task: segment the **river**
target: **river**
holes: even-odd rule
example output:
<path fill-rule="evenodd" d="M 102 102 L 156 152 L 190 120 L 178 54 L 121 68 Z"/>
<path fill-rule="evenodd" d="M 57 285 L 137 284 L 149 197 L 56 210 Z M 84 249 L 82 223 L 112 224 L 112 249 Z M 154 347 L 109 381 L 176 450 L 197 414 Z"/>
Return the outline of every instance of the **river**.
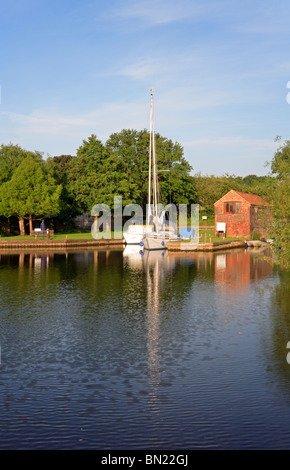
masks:
<path fill-rule="evenodd" d="M 1 403 L 0 416 L 0 450 L 69 449 L 290 449 L 290 365 L 287 359 L 287 344 L 290 339 L 289 302 L 289 278 L 254 249 L 239 249 L 215 253 L 140 253 L 132 248 L 107 250 L 35 251 L 0 252 L 0 339 L 1 353 L 0 376 Z"/>

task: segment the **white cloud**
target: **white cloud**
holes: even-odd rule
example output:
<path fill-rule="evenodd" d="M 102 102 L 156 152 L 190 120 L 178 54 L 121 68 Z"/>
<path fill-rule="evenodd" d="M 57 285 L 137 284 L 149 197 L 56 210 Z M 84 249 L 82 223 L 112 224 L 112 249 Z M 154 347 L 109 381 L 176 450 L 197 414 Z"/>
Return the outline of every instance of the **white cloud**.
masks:
<path fill-rule="evenodd" d="M 30 150 L 38 150 L 50 155 L 69 154 L 75 154 L 77 148 L 93 133 L 103 142 L 114 132 L 118 132 L 125 128 L 139 129 L 148 128 L 149 120 L 149 101 L 145 99 L 129 103 L 112 103 L 90 112 L 72 116 L 56 110 L 40 109 L 28 114 L 0 113 L 1 129 L 1 143 L 14 142 Z M 245 175 L 250 173 L 265 174 L 265 162 L 271 159 L 278 144 L 268 139 L 258 139 L 240 136 L 205 137 L 187 140 L 186 135 L 181 136 L 182 127 L 186 119 L 180 107 L 180 116 L 184 119 L 183 123 L 178 120 L 177 130 L 173 128 L 177 113 L 165 99 L 159 109 L 161 113 L 158 120 L 162 125 L 162 132 L 158 126 L 157 131 L 169 138 L 175 139 L 183 145 L 185 158 L 192 164 L 194 171 L 219 175 L 225 173 Z M 172 133 L 168 130 L 172 125 Z M 162 109 L 167 104 L 167 108 Z M 176 136 L 172 135 L 176 131 Z"/>
<path fill-rule="evenodd" d="M 199 19 L 204 18 L 209 14 L 211 10 L 217 8 L 213 2 L 207 2 L 206 6 L 202 2 L 189 0 L 179 0 L 177 3 L 176 0 L 149 0 L 145 1 L 135 0 L 126 1 L 122 0 L 120 7 L 115 8 L 110 11 L 110 15 L 111 19 L 124 20 L 132 20 L 146 27 L 157 26 L 194 18 Z"/>
<path fill-rule="evenodd" d="M 162 75 L 170 70 L 169 64 L 161 60 L 156 59 L 152 58 L 146 58 L 142 60 L 130 65 L 125 66 L 116 73 L 122 75 L 134 80 L 141 80 L 150 79 L 157 76 Z"/>
<path fill-rule="evenodd" d="M 46 108 L 35 110 L 29 114 L 5 112 L 0 113 L 1 130 L 0 134 L 1 142 L 7 143 L 16 138 L 19 145 L 25 145 L 26 148 L 33 149 L 41 143 L 41 151 L 51 154 L 67 153 L 72 152 L 72 148 L 76 148 L 83 142 L 81 141 L 93 133 L 104 142 L 108 138 L 111 133 L 120 131 L 125 128 L 141 129 L 147 126 L 147 119 L 146 109 L 143 102 L 119 103 L 110 103 L 100 108 L 83 113 L 73 115 L 65 113 L 61 110 L 51 109 Z M 55 147 L 62 148 L 60 151 Z M 46 144 L 46 148 L 42 147 Z"/>
<path fill-rule="evenodd" d="M 185 81 L 190 81 L 192 84 L 192 75 L 205 66 L 206 60 L 202 52 L 190 50 L 176 53 L 170 50 L 163 53 L 151 51 L 152 53 L 132 61 L 124 65 L 123 63 L 119 68 L 115 68 L 115 71 L 110 71 L 114 75 L 122 75 L 131 79 L 136 80 L 160 79 L 173 82 L 175 81 L 180 82 L 180 77 L 183 76 Z"/>

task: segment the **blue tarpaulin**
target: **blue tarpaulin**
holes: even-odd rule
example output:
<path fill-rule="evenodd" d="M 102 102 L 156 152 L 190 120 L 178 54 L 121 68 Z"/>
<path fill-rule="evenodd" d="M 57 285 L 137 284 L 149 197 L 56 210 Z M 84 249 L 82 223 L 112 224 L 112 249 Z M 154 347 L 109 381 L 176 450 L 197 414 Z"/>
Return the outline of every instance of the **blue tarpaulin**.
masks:
<path fill-rule="evenodd" d="M 194 234 L 194 229 L 190 227 L 184 227 L 179 229 L 179 235 L 180 237 L 188 239 L 193 238 Z"/>

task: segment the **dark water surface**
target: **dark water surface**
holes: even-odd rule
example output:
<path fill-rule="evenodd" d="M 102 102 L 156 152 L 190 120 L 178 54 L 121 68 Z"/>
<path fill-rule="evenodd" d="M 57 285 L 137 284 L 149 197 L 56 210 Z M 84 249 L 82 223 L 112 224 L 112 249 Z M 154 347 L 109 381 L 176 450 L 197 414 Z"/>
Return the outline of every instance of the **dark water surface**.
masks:
<path fill-rule="evenodd" d="M 1 405 L 0 412 L 0 449 L 290 449 L 290 365 L 287 361 L 287 344 L 290 340 L 289 287 L 286 276 L 252 251 L 236 250 L 222 253 L 178 254 L 174 253 L 141 255 L 117 249 L 108 251 L 43 252 L 0 253 L 0 329 L 1 353 L 0 376 Z"/>

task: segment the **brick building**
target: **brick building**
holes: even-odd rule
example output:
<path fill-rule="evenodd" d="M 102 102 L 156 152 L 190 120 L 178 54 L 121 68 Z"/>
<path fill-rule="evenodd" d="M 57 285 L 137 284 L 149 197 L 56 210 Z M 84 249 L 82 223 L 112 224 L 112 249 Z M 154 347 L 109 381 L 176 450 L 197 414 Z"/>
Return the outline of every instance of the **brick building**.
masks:
<path fill-rule="evenodd" d="M 271 206 L 259 196 L 232 190 L 231 190 L 214 204 L 215 214 L 215 230 L 216 234 L 223 232 L 229 237 L 243 237 L 248 238 L 252 237 L 254 232 L 258 236 L 262 237 L 266 236 L 267 229 L 271 220 Z"/>

